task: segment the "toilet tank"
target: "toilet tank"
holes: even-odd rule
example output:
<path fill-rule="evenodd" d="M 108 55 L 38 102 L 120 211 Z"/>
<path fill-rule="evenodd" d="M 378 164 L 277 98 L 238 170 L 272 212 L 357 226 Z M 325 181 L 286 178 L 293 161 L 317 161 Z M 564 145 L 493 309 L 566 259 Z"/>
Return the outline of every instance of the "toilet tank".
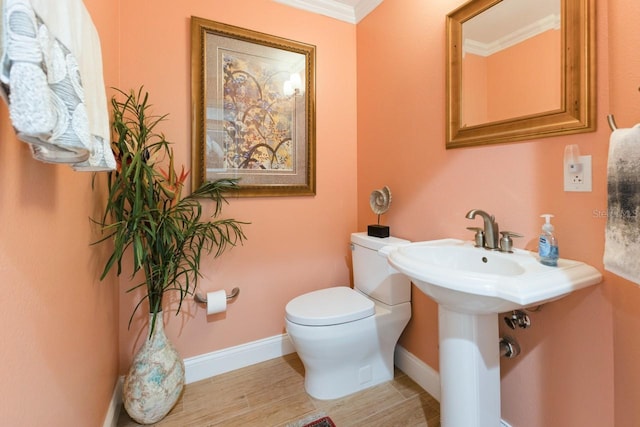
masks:
<path fill-rule="evenodd" d="M 388 305 L 400 304 L 411 300 L 411 283 L 409 278 L 396 270 L 387 262 L 387 256 L 377 251 L 386 246 L 404 245 L 410 243 L 410 241 L 393 237 L 381 238 L 369 236 L 364 232 L 351 234 L 354 287 L 370 297 Z"/>

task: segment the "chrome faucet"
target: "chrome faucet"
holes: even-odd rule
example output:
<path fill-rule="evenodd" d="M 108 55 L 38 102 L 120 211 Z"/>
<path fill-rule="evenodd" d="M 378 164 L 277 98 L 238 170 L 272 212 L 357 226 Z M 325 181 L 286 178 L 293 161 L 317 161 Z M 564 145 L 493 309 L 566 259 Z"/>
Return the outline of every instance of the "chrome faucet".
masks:
<path fill-rule="evenodd" d="M 466 219 L 474 219 L 476 215 L 480 215 L 483 219 L 484 223 L 484 247 L 488 249 L 496 250 L 500 250 L 499 243 L 499 230 L 498 223 L 495 222 L 495 217 L 482 210 L 478 209 L 473 209 L 466 214 Z"/>

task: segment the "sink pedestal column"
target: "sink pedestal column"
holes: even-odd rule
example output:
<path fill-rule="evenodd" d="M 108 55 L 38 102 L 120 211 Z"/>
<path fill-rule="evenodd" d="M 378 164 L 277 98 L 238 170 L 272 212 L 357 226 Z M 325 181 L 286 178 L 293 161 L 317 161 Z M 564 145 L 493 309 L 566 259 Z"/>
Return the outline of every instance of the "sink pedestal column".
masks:
<path fill-rule="evenodd" d="M 483 427 L 500 425 L 500 383 L 498 314 L 470 314 L 457 312 L 439 305 L 439 356 L 441 395 L 441 427 Z"/>

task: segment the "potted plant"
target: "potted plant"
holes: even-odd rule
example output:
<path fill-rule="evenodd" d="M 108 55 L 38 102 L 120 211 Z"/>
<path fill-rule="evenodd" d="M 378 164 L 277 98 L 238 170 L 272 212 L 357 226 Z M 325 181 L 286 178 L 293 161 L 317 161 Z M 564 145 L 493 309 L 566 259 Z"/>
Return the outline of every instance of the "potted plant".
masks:
<path fill-rule="evenodd" d="M 179 174 L 175 171 L 173 149 L 162 133 L 158 133 L 154 128 L 167 117 L 150 115 L 148 95 L 141 90 L 118 93 L 125 99 L 112 98 L 113 118 L 113 137 L 112 148 L 117 161 L 117 170 L 108 175 L 108 196 L 104 214 L 98 222 L 105 236 L 96 242 L 113 241 L 113 250 L 104 267 L 101 280 L 114 268 L 119 277 L 124 262 L 130 259 L 132 263 L 132 277 L 138 277 L 141 270 L 145 278 L 128 291 L 142 288 L 146 291 L 135 307 L 129 322 L 137 310 L 146 302 L 149 308 L 149 337 L 136 355 L 124 385 L 123 398 L 127 411 L 137 422 L 152 423 L 164 417 L 178 400 L 184 384 L 184 367 L 181 359 L 164 335 L 162 313 L 164 295 L 170 292 L 177 294 L 177 315 L 186 297 L 193 294 L 200 274 L 200 264 L 203 254 L 212 253 L 216 257 L 246 239 L 242 229 L 244 223 L 231 219 L 218 219 L 225 199 L 224 193 L 237 187 L 237 180 L 224 179 L 206 183 L 185 197 L 180 196 L 187 174 L 182 166 Z M 158 387 L 158 372 L 153 372 L 154 377 L 151 385 L 140 384 L 148 366 L 134 371 L 145 363 L 140 358 L 157 358 L 166 350 L 159 350 L 164 341 L 175 362 L 151 361 L 156 366 L 165 366 L 164 376 L 178 373 L 166 382 L 175 382 L 173 391 L 160 393 L 155 389 L 143 389 L 148 386 Z M 203 207 L 200 202 L 206 198 L 214 203 L 212 219 L 203 220 Z M 159 405 L 151 401 L 159 394 L 171 395 L 169 401 Z"/>

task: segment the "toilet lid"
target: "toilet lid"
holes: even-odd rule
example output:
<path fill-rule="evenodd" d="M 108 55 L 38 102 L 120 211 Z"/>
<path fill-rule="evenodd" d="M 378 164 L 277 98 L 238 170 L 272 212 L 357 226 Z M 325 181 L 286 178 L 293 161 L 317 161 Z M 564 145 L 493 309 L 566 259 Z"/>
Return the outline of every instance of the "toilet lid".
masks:
<path fill-rule="evenodd" d="M 285 309 L 287 319 L 293 323 L 312 326 L 325 326 L 350 322 L 370 316 L 375 313 L 375 307 L 373 302 L 361 294 L 348 287 L 332 287 L 311 292 L 294 298 L 287 304 Z"/>

